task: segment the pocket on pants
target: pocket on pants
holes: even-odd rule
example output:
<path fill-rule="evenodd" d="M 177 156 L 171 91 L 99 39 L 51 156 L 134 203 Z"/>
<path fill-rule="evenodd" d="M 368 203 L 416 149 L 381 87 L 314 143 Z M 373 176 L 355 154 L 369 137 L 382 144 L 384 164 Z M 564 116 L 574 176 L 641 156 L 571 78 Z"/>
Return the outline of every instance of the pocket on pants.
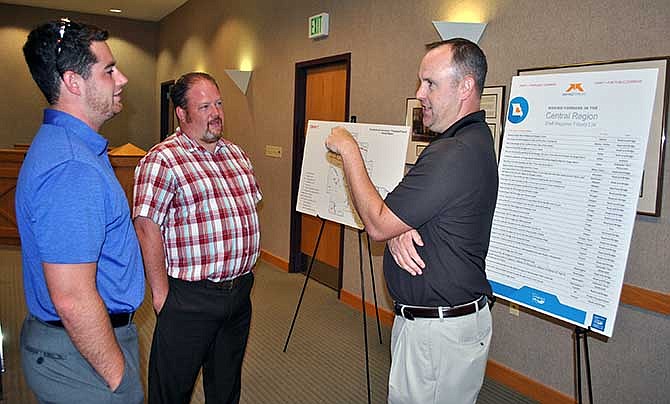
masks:
<path fill-rule="evenodd" d="M 124 373 L 121 382 L 117 388 L 111 393 L 112 397 L 111 403 L 116 404 L 140 404 L 144 402 L 144 393 L 140 381 L 138 369 L 134 366 L 133 361 L 127 359 L 125 360 Z"/>
<path fill-rule="evenodd" d="M 73 396 L 73 392 L 81 394 L 82 390 L 89 389 L 93 386 L 104 387 L 108 389 L 106 385 L 102 384 L 101 379 L 89 364 L 82 359 L 72 357 L 72 354 L 64 354 L 47 351 L 32 345 L 24 345 L 22 351 L 22 361 L 25 379 L 31 389 L 40 401 L 59 403 L 69 403 L 78 402 L 77 398 Z"/>

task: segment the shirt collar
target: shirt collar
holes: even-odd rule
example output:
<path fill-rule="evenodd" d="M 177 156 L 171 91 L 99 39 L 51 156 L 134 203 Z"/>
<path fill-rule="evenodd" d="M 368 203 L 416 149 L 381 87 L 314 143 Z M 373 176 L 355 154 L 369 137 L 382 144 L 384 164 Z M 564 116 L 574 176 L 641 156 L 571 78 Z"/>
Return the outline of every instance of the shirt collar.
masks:
<path fill-rule="evenodd" d="M 51 109 L 45 109 L 44 114 L 43 123 L 67 128 L 68 132 L 85 144 L 94 152 L 99 156 L 108 151 L 108 140 L 103 137 L 82 121 L 74 116 L 62 111 Z"/>
<path fill-rule="evenodd" d="M 485 122 L 485 111 L 481 110 L 476 112 L 471 113 L 463 117 L 451 125 L 448 129 L 438 136 L 432 139 L 434 140 L 452 137 L 462 128 L 476 122 Z"/>

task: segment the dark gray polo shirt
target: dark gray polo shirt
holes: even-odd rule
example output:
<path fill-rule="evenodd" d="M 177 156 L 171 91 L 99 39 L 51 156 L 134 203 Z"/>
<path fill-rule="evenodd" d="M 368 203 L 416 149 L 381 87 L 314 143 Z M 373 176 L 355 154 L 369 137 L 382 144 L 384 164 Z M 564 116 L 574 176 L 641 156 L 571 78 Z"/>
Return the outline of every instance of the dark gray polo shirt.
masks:
<path fill-rule="evenodd" d="M 384 272 L 389 291 L 393 299 L 403 304 L 427 306 L 454 306 L 472 301 L 483 295 L 492 296 L 492 291 L 485 274 L 485 260 L 488 249 L 491 226 L 497 195 L 498 182 L 497 165 L 491 133 L 485 121 L 485 113 L 481 111 L 463 117 L 443 133 L 436 137 L 421 154 L 416 163 L 399 184 L 386 198 L 385 203 L 402 221 L 419 232 L 424 242 L 424 247 L 417 246 L 417 251 L 427 265 L 422 275 L 412 276 L 396 264 L 387 247 L 384 256 Z"/>

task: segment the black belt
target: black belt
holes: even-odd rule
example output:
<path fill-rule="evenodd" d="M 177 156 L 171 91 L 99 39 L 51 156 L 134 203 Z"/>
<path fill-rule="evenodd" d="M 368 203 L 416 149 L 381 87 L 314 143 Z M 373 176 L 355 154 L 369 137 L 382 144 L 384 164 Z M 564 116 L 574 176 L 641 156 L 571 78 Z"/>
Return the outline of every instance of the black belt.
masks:
<path fill-rule="evenodd" d="M 403 317 L 409 320 L 413 320 L 416 318 L 438 318 L 457 317 L 471 314 L 484 308 L 487 303 L 487 298 L 485 294 L 476 301 L 462 305 L 449 307 L 429 307 L 404 305 L 396 302 L 394 304 L 394 310 L 395 314 Z"/>
<path fill-rule="evenodd" d="M 208 280 L 197 281 L 193 283 L 202 283 L 205 288 L 213 289 L 226 290 L 231 290 L 235 288 L 240 285 L 240 283 L 244 281 L 248 276 L 253 273 L 249 272 L 232 279 L 224 280 L 216 282 Z"/>
<path fill-rule="evenodd" d="M 109 313 L 109 317 L 113 328 L 123 327 L 129 325 L 132 321 L 135 312 L 128 312 L 124 313 Z M 64 328 L 62 321 L 58 320 L 52 321 L 43 321 L 47 324 L 57 327 Z"/>

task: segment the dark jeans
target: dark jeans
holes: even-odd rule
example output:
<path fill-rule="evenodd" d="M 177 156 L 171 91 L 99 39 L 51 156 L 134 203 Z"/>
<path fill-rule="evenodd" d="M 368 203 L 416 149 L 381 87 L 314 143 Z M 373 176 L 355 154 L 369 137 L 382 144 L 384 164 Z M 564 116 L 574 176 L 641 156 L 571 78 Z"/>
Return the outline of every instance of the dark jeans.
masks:
<path fill-rule="evenodd" d="M 241 380 L 241 369 L 250 327 L 251 313 L 250 293 L 253 283 L 253 274 L 249 273 L 241 278 L 230 288 L 217 288 L 209 281 L 190 282 L 169 278 L 169 292 L 165 303 L 157 318 L 151 349 L 149 365 L 149 389 L 148 396 L 150 404 L 189 404 L 199 369 L 202 365 L 205 399 L 208 404 L 221 403 L 238 403 L 240 398 Z"/>

